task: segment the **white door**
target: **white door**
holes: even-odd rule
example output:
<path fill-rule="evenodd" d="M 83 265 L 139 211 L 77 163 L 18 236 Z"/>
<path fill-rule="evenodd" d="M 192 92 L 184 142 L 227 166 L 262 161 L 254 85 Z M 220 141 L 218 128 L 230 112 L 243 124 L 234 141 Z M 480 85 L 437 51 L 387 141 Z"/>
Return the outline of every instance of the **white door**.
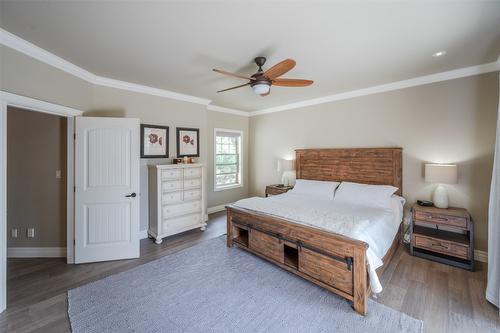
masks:
<path fill-rule="evenodd" d="M 75 263 L 80 263 L 133 258 L 139 257 L 140 252 L 139 241 L 139 119 L 127 118 L 76 117 L 75 166 Z"/>

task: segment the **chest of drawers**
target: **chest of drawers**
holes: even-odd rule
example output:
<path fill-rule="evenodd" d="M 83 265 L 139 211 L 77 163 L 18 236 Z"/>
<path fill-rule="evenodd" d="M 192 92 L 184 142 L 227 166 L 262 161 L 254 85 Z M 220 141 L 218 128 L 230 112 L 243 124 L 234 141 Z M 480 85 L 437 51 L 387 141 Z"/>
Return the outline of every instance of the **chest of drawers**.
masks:
<path fill-rule="evenodd" d="M 149 235 L 154 238 L 157 244 L 162 244 L 162 238 L 196 228 L 200 228 L 204 231 L 206 226 L 205 217 L 205 197 L 204 192 L 205 168 L 203 164 L 179 164 L 175 165 L 149 165 Z"/>

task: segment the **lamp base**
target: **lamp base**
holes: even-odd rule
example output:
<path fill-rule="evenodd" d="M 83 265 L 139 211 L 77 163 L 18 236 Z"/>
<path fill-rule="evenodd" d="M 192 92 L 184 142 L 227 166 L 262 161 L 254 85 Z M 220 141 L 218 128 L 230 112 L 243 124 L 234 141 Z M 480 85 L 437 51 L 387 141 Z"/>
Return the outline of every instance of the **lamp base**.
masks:
<path fill-rule="evenodd" d="M 443 185 L 439 184 L 436 188 L 433 194 L 433 202 L 435 207 L 442 208 L 448 208 L 448 196 L 446 188 Z"/>
<path fill-rule="evenodd" d="M 294 185 L 295 181 L 295 176 L 293 171 L 285 171 L 282 176 L 282 180 L 281 181 L 284 186 L 290 186 Z"/>

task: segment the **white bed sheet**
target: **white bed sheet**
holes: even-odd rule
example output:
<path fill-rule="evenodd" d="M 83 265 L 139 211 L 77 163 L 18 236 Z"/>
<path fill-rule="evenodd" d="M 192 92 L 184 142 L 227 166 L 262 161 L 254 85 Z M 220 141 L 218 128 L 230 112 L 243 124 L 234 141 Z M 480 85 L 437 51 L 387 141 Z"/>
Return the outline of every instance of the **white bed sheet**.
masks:
<path fill-rule="evenodd" d="M 254 197 L 237 201 L 234 205 L 243 208 L 284 218 L 296 223 L 310 226 L 366 242 L 369 246 L 367 253 L 368 272 L 373 293 L 380 293 L 383 289 L 375 270 L 383 264 L 383 258 L 391 246 L 403 217 L 403 207 L 405 200 L 401 197 L 394 195 L 391 199 L 391 209 L 385 209 L 343 204 L 336 203 L 335 200 L 323 200 L 313 199 L 289 191 L 284 194 L 267 198 Z"/>

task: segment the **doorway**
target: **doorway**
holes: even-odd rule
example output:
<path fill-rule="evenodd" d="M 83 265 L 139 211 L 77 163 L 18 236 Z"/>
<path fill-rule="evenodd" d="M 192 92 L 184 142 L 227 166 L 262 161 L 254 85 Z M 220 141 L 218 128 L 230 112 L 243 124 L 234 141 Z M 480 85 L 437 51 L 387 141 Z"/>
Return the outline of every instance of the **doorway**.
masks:
<path fill-rule="evenodd" d="M 66 257 L 66 238 L 67 170 L 67 118 L 59 116 L 13 107 L 7 107 L 7 139 L 9 143 L 7 149 L 7 242 L 9 258 L 38 257 Z"/>
<path fill-rule="evenodd" d="M 48 258 L 41 260 L 48 263 L 65 262 L 67 237 L 67 118 L 55 115 L 9 106 L 7 110 L 7 178 L 7 266 L 9 290 L 7 305 L 19 297 L 23 290 L 22 281 L 18 276 L 20 269 L 36 269 L 36 264 L 39 260 L 33 261 L 28 258 Z"/>

